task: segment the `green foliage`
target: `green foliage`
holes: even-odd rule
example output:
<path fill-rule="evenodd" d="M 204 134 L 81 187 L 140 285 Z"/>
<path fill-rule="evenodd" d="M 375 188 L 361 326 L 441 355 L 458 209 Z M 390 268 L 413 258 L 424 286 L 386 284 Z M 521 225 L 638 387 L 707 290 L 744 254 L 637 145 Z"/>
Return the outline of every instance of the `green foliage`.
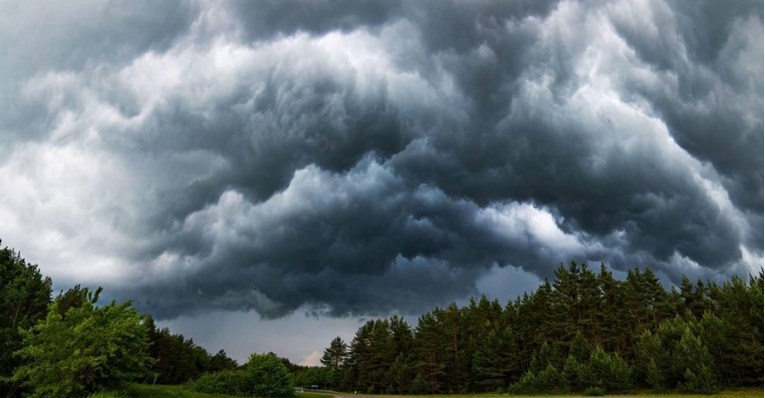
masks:
<path fill-rule="evenodd" d="M 660 391 L 664 390 L 665 380 L 660 368 L 652 358 L 647 366 L 646 377 L 646 383 L 650 386 L 655 390 Z"/>
<path fill-rule="evenodd" d="M 564 383 L 561 373 L 550 363 L 548 366 L 537 374 L 532 371 L 526 372 L 520 380 L 508 387 L 508 392 L 512 394 L 522 394 L 561 391 Z"/>
<path fill-rule="evenodd" d="M 597 275 L 585 265 L 573 263 L 558 268 L 552 281 L 547 280 L 536 290 L 502 306 L 498 302 L 482 297 L 461 308 L 454 304 L 423 314 L 412 332 L 401 319 L 370 320 L 359 329 L 335 378 L 338 388 L 349 391 L 367 391 L 405 393 L 415 390 L 413 377 L 419 374 L 429 393 L 489 392 L 510 384 L 517 391 L 537 391 L 542 379 L 553 377 L 549 367 L 556 369 L 560 376 L 559 389 L 577 391 L 596 386 L 609 391 L 622 391 L 634 386 L 662 391 L 714 384 L 730 387 L 762 385 L 763 363 L 763 274 L 745 280 L 735 277 L 722 284 L 684 281 L 678 290 L 665 291 L 656 275 L 649 268 L 628 270 L 626 280 L 616 280 L 603 264 Z M 707 387 L 692 387 L 698 392 Z"/>
<path fill-rule="evenodd" d="M 569 356 L 571 356 L 577 361 L 581 363 L 586 362 L 589 358 L 591 354 L 591 348 L 589 342 L 585 339 L 581 333 L 577 333 L 575 337 L 572 341 L 569 348 Z"/>
<path fill-rule="evenodd" d="M 679 385 L 679 390 L 687 392 L 697 392 L 707 394 L 711 394 L 719 390 L 710 367 L 706 365 L 702 365 L 698 369 L 696 373 L 689 368 L 687 368 L 684 374 L 685 381 Z"/>
<path fill-rule="evenodd" d="M 575 391 L 581 390 L 584 386 L 582 380 L 583 365 L 570 354 L 564 364 L 562 378 L 564 385 L 569 389 Z"/>
<path fill-rule="evenodd" d="M 581 374 L 581 382 L 590 387 L 600 387 L 608 391 L 619 391 L 628 389 L 632 387 L 631 370 L 624 360 L 617 354 L 610 354 L 605 352 L 600 346 L 596 346 L 592 353 L 588 362 L 583 368 Z"/>
<path fill-rule="evenodd" d="M 536 382 L 536 377 L 533 372 L 529 370 L 515 383 L 511 384 L 508 388 L 508 392 L 511 394 L 524 394 L 538 392 Z"/>
<path fill-rule="evenodd" d="M 45 320 L 24 333 L 24 347 L 17 352 L 17 356 L 29 361 L 14 372 L 13 378 L 31 388 L 33 397 L 79 397 L 102 390 L 119 388 L 131 381 L 146 376 L 146 366 L 152 362 L 147 353 L 149 345 L 145 320 L 128 302 L 120 304 L 114 303 L 97 308 L 98 291 L 92 292 L 87 289 L 80 289 L 83 300 L 75 306 L 70 306 L 63 315 L 59 309 L 59 299 L 72 296 L 62 295 L 51 305 Z"/>
<path fill-rule="evenodd" d="M 562 385 L 563 380 L 559 371 L 552 364 L 548 364 L 548 366 L 543 370 L 536 375 L 533 385 L 537 391 L 555 391 L 559 390 Z"/>
<path fill-rule="evenodd" d="M 388 379 L 391 383 L 390 387 L 392 393 L 398 393 L 403 394 L 409 392 L 412 387 L 413 377 L 413 370 L 411 355 L 407 354 L 401 353 L 396 358 L 389 371 Z"/>
<path fill-rule="evenodd" d="M 344 364 L 347 354 L 347 345 L 340 337 L 336 337 L 330 344 L 330 346 L 325 350 L 321 359 L 321 363 L 335 372 L 339 371 Z"/>
<path fill-rule="evenodd" d="M 193 382 L 189 384 L 189 388 L 194 391 L 206 393 L 223 394 L 242 396 L 253 395 L 254 385 L 251 375 L 246 370 L 226 370 L 224 371 L 205 373 Z"/>
<path fill-rule="evenodd" d="M 559 366 L 562 364 L 562 357 L 560 352 L 555 345 L 544 342 L 540 348 L 533 353 L 531 361 L 530 367 L 535 373 L 540 372 L 550 365 Z"/>
<path fill-rule="evenodd" d="M 584 392 L 584 395 L 589 396 L 604 396 L 606 392 L 603 388 L 599 387 L 589 387 L 591 388 L 587 388 Z"/>
<path fill-rule="evenodd" d="M 690 328 L 686 328 L 684 331 L 673 357 L 673 367 L 676 369 L 684 369 L 683 376 L 684 380 L 679 386 L 681 390 L 695 392 L 711 393 L 717 389 L 715 378 L 711 371 L 712 367 L 712 358 L 707 349 L 703 344 L 700 339 L 691 332 Z"/>
<path fill-rule="evenodd" d="M 427 394 L 429 391 L 429 387 L 425 379 L 422 375 L 418 373 L 413 380 L 410 392 L 413 394 Z"/>
<path fill-rule="evenodd" d="M 635 363 L 636 378 L 639 382 L 647 385 L 657 390 L 662 390 L 665 385 L 665 379 L 662 369 L 666 369 L 668 365 L 668 354 L 663 346 L 659 337 L 647 329 L 641 335 L 638 341 L 636 350 L 637 356 Z"/>
<path fill-rule="evenodd" d="M 18 366 L 22 364 L 21 358 L 12 355 L 22 347 L 23 336 L 19 331 L 29 329 L 46 316 L 50 302 L 51 290 L 51 278 L 43 278 L 36 265 L 29 264 L 14 251 L 6 247 L 0 250 L 0 396 L 7 397 L 13 397 L 18 395 L 18 383 L 11 381 L 10 377 Z"/>
<path fill-rule="evenodd" d="M 152 318 L 147 316 L 147 322 L 151 344 L 149 351 L 150 355 L 155 360 L 150 370 L 157 377 L 156 382 L 162 384 L 179 384 L 198 378 L 202 373 L 234 369 L 238 366 L 235 361 L 229 358 L 223 350 L 218 351 L 215 355 L 211 356 L 205 349 L 195 344 L 192 339 L 187 339 L 181 334 L 172 334 L 168 328 L 157 329 Z"/>
<path fill-rule="evenodd" d="M 309 387 L 316 384 L 321 389 L 329 389 L 332 382 L 334 372 L 329 367 L 307 367 L 299 369 L 295 373 L 295 385 L 298 386 Z"/>
<path fill-rule="evenodd" d="M 712 284 L 710 288 L 710 294 L 716 306 L 715 313 L 706 313 L 700 322 L 704 331 L 703 340 L 715 360 L 714 369 L 720 380 L 731 386 L 746 385 L 763 385 L 763 379 L 763 319 L 763 273 L 755 277 L 750 277 L 748 283 L 741 278 L 735 276 L 720 286 Z"/>
<path fill-rule="evenodd" d="M 272 352 L 267 354 L 252 354 L 249 359 L 246 365 L 246 370 L 251 379 L 254 384 L 252 392 L 259 397 L 284 397 L 291 396 L 294 392 L 294 384 L 290 372 L 281 360 Z"/>

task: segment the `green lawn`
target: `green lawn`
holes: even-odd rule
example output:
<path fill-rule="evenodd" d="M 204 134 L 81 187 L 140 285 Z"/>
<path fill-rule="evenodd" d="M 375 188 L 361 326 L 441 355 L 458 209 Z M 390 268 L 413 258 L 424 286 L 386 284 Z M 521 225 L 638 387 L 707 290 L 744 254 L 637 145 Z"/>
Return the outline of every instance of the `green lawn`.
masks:
<path fill-rule="evenodd" d="M 106 393 L 97 395 L 92 398 L 235 398 L 227 395 L 197 393 L 188 390 L 181 386 L 166 386 L 132 385 L 125 394 L 112 394 Z M 553 396 L 555 395 L 535 395 L 531 396 L 487 394 L 445 395 L 373 395 L 346 393 L 335 393 L 337 394 L 304 392 L 305 393 L 296 393 L 295 398 L 329 398 L 333 397 L 342 398 L 461 398 L 513 398 Z M 682 394 L 668 393 L 659 394 L 645 393 L 634 393 L 632 394 L 606 395 L 610 397 L 621 397 L 625 398 L 646 397 L 700 398 L 711 397 L 707 395 Z M 711 396 L 721 398 L 738 398 L 763 397 L 763 389 L 742 389 L 744 390 L 726 391 Z M 562 395 L 567 398 L 584 397 L 579 395 Z"/>

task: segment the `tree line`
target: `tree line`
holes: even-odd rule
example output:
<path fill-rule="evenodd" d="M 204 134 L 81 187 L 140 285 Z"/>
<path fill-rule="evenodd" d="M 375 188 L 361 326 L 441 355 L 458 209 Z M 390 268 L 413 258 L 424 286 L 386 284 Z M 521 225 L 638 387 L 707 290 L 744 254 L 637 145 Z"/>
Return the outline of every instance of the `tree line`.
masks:
<path fill-rule="evenodd" d="M 0 397 L 15 398 L 24 396 L 62 398 L 88 396 L 99 391 L 123 389 L 130 382 L 165 384 L 185 384 L 194 391 L 246 396 L 279 397 L 292 395 L 294 385 L 330 387 L 332 372 L 327 367 L 308 367 L 297 365 L 273 353 L 251 355 L 245 364 L 239 365 L 222 350 L 212 354 L 181 334 L 173 333 L 167 328 L 159 328 L 149 314 L 139 313 L 130 302 L 98 304 L 102 289 L 93 290 L 77 285 L 52 297 L 52 280 L 42 275 L 36 265 L 28 263 L 16 252 L 7 247 L 0 249 Z"/>
<path fill-rule="evenodd" d="M 43 277 L 36 265 L 28 263 L 16 252 L 6 247 L 0 250 L 0 397 L 38 396 L 43 397 L 82 397 L 98 391 L 120 388 L 132 381 L 167 384 L 180 384 L 197 378 L 206 373 L 236 369 L 239 365 L 222 350 L 213 355 L 180 334 L 171 333 L 168 328 L 157 328 L 151 316 L 139 312 L 128 302 L 97 305 L 101 289 L 92 290 L 78 285 L 53 297 L 51 278 Z"/>
<path fill-rule="evenodd" d="M 533 292 L 502 305 L 497 301 L 482 297 L 461 307 L 454 304 L 422 314 L 413 328 L 400 316 L 368 321 L 360 327 L 350 343 L 336 337 L 324 352 L 322 362 L 331 372 L 331 386 L 338 390 L 368 393 L 454 393 L 507 391 L 511 393 L 605 391 L 621 391 L 637 388 L 643 389 L 712 392 L 720 388 L 763 385 L 763 273 L 745 280 L 736 275 L 723 283 L 683 280 L 679 286 L 666 291 L 650 268 L 629 270 L 625 280 L 617 280 L 603 264 L 597 274 L 587 266 L 573 262 L 557 269 L 552 281 L 547 280 Z"/>

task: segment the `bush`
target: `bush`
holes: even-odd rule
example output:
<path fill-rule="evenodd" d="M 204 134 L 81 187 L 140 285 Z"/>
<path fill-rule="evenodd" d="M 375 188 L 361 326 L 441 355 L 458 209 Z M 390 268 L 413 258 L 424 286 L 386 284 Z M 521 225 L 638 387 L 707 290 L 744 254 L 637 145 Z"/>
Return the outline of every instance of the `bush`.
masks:
<path fill-rule="evenodd" d="M 589 396 L 603 396 L 605 395 L 605 391 L 603 388 L 599 387 L 590 387 L 584 391 L 584 395 Z"/>
<path fill-rule="evenodd" d="M 253 394 L 259 397 L 284 397 L 293 395 L 294 391 L 294 384 L 289 371 L 281 360 L 273 353 L 267 354 L 252 354 L 247 364 L 247 371 L 253 383 Z"/>
<path fill-rule="evenodd" d="M 78 288 L 74 293 L 62 295 L 51 305 L 46 318 L 28 331 L 24 332 L 24 347 L 15 354 L 29 362 L 25 366 L 18 367 L 12 378 L 33 389 L 32 396 L 64 398 L 86 396 L 96 392 L 112 389 L 119 390 L 130 382 L 147 375 L 146 366 L 152 362 L 147 353 L 149 348 L 148 331 L 144 318 L 128 303 L 114 303 L 101 307 L 96 306 L 100 289 L 93 291 Z M 81 298 L 65 306 L 62 297 L 76 297 Z"/>
<path fill-rule="evenodd" d="M 212 394 L 220 394 L 244 396 L 253 394 L 254 383 L 249 374 L 243 370 L 229 370 L 204 374 L 188 386 L 193 391 Z"/>

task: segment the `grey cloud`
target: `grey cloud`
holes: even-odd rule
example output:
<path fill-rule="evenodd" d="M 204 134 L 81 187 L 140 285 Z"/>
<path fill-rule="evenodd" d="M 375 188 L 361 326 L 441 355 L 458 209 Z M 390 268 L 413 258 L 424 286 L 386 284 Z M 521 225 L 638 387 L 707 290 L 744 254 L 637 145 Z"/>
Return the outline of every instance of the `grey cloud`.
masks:
<path fill-rule="evenodd" d="M 60 188 L 75 197 L 115 191 L 96 212 L 92 230 L 66 235 L 83 251 L 102 239 L 113 254 L 93 259 L 92 266 L 114 270 L 114 278 L 89 277 L 164 318 L 215 310 L 253 309 L 267 317 L 278 317 L 301 308 L 330 315 L 412 313 L 478 292 L 486 275 L 509 265 L 542 278 L 566 261 L 606 262 L 616 270 L 651 265 L 675 282 L 682 273 L 713 278 L 762 268 L 762 5 L 743 3 L 719 11 L 713 1 L 690 9 L 684 3 L 494 2 L 368 2 L 236 2 L 192 5 L 149 18 L 143 7 L 106 3 L 104 15 L 85 27 L 72 27 L 61 54 L 37 60 L 27 54 L 14 65 L 30 64 L 16 92 L 20 117 L 2 125 L 3 139 L 28 152 L 8 150 L 10 160 L 0 164 L 0 177 L 19 178 L 18 164 L 45 161 L 32 154 L 69 147 L 94 157 L 65 164 L 99 164 L 96 173 L 81 178 L 111 182 L 109 189 L 77 182 Z M 0 199 L 0 210 L 31 215 L 21 221 L 55 231 L 41 220 L 72 202 L 49 208 L 35 202 Z M 28 180 L 43 181 L 45 176 L 29 174 Z M 22 233 L 9 226 L 0 234 Z"/>

